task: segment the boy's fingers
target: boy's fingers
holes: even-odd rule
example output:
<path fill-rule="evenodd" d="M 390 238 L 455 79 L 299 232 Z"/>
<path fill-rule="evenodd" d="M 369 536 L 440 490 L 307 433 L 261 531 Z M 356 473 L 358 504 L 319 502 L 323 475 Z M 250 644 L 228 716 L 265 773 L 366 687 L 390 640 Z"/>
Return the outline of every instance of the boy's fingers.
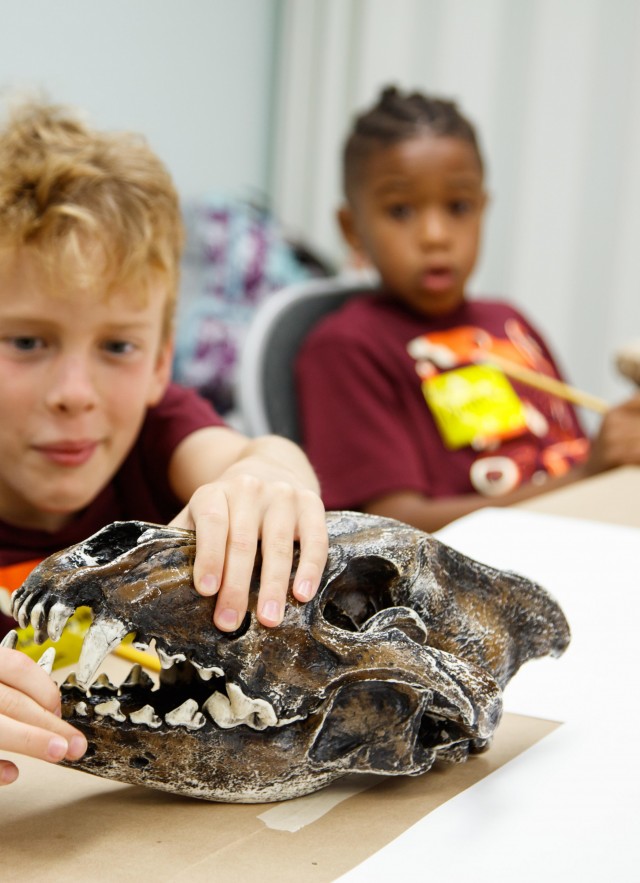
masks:
<path fill-rule="evenodd" d="M 18 769 L 16 765 L 9 761 L 0 759 L 0 786 L 4 785 L 8 785 L 14 782 L 18 777 Z"/>
<path fill-rule="evenodd" d="M 70 760 L 78 759 L 86 751 L 87 745 L 86 740 L 83 735 L 69 727 L 71 734 L 68 738 L 56 732 L 2 715 L 0 715 L 0 743 L 2 749 L 29 756 L 54 763 L 66 758 Z"/>
<path fill-rule="evenodd" d="M 294 531 L 296 520 L 296 508 L 295 491 L 291 486 L 285 485 L 274 499 L 265 516 L 262 528 L 262 563 L 257 614 L 258 620 L 265 626 L 277 626 L 282 621 L 291 574 L 293 555 Z"/>
<path fill-rule="evenodd" d="M 216 488 L 208 493 L 206 505 L 194 515 L 196 534 L 196 555 L 194 563 L 194 584 L 198 592 L 206 597 L 217 593 L 221 584 L 229 532 L 229 508 L 226 495 L 222 489 Z M 195 508 L 198 503 L 193 502 Z"/>
<path fill-rule="evenodd" d="M 20 746 L 12 749 L 4 740 L 5 728 L 10 720 L 19 726 L 24 726 L 33 730 L 46 731 L 50 737 L 56 736 L 69 744 L 73 743 L 74 759 L 82 755 L 86 750 L 86 739 L 79 731 L 50 711 L 42 707 L 34 700 L 20 691 L 4 684 L 0 684 L 0 719 L 3 723 L 3 728 L 0 732 L 0 746 L 8 750 L 14 750 L 24 753 L 31 753 L 23 750 Z M 15 728 L 9 728 L 14 733 Z"/>
<path fill-rule="evenodd" d="M 325 511 L 319 497 L 313 493 L 309 493 L 299 517 L 300 558 L 293 585 L 293 594 L 299 600 L 305 602 L 314 597 L 318 589 L 326 563 L 328 551 L 328 536 Z"/>
<path fill-rule="evenodd" d="M 60 708 L 60 697 L 58 687 L 48 674 L 33 660 L 25 654 L 18 651 L 0 647 L 0 689 L 3 685 L 31 698 L 38 705 L 53 712 Z"/>
<path fill-rule="evenodd" d="M 229 512 L 229 528 L 221 587 L 217 596 L 214 614 L 214 624 L 222 631 L 234 631 L 240 627 L 247 610 L 251 578 L 255 562 L 258 540 L 258 533 L 261 514 L 259 504 L 259 483 L 249 477 L 243 484 L 242 493 L 237 494 L 235 500 L 228 498 Z"/>

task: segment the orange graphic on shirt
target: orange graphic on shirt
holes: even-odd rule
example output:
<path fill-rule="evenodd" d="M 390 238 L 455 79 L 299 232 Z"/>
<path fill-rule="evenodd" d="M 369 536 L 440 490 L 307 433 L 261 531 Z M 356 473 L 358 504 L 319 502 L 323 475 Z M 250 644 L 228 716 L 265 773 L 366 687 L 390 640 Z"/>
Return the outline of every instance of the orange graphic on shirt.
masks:
<path fill-rule="evenodd" d="M 11 593 L 23 583 L 32 571 L 43 559 L 37 558 L 25 562 L 21 562 L 10 565 L 0 566 L 0 587 L 5 589 Z"/>
<path fill-rule="evenodd" d="M 32 571 L 43 559 L 37 558 L 25 562 L 21 562 L 10 565 L 0 566 L 0 612 L 10 617 L 11 615 L 11 593 L 23 583 Z"/>
<path fill-rule="evenodd" d="M 416 369 L 422 380 L 436 373 L 471 363 L 487 361 L 494 354 L 519 365 L 552 375 L 553 368 L 536 343 L 518 320 L 510 319 L 505 324 L 506 338 L 498 338 L 481 328 L 474 326 L 463 326 L 439 332 L 433 332 L 419 337 L 410 342 L 408 349 L 417 362 Z"/>

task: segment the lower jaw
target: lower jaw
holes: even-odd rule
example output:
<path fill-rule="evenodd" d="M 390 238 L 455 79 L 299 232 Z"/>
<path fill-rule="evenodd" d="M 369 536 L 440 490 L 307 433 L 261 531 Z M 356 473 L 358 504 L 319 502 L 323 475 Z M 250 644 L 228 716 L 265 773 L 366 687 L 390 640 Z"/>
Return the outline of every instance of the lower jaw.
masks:
<path fill-rule="evenodd" d="M 449 313 L 458 306 L 463 301 L 463 296 L 455 292 L 447 291 L 445 292 L 423 291 L 420 297 L 417 301 L 417 305 L 421 312 L 431 315 L 437 315 Z"/>

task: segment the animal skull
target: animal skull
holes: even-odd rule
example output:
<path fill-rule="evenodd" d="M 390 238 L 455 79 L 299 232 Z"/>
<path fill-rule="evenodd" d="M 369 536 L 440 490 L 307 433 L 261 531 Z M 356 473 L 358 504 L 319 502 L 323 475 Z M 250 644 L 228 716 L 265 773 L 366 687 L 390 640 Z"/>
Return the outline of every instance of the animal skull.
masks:
<path fill-rule="evenodd" d="M 282 625 L 265 629 L 254 616 L 260 569 L 259 555 L 252 582 L 249 610 L 241 628 L 229 635 L 212 626 L 214 599 L 198 596 L 191 581 L 196 536 L 190 531 L 133 521 L 112 523 L 85 541 L 51 556 L 38 566 L 14 596 L 13 611 L 21 626 L 33 624 L 37 640 L 58 639 L 69 616 L 81 605 L 93 609 L 93 621 L 84 642 L 76 674 L 62 686 L 64 716 L 87 735 L 90 750 L 74 766 L 99 775 L 207 799 L 231 802 L 261 802 L 295 797 L 312 792 L 348 772 L 418 775 L 440 760 L 459 761 L 487 746 L 501 717 L 503 687 L 526 659 L 561 654 L 569 643 L 569 628 L 559 607 L 543 589 L 523 577 L 479 564 L 426 534 L 394 520 L 348 512 L 327 513 L 330 541 L 329 558 L 316 599 L 300 605 L 291 595 Z M 163 668 L 158 688 L 138 665 L 118 689 L 97 671 L 105 656 L 130 632 L 143 647 L 153 640 Z"/>

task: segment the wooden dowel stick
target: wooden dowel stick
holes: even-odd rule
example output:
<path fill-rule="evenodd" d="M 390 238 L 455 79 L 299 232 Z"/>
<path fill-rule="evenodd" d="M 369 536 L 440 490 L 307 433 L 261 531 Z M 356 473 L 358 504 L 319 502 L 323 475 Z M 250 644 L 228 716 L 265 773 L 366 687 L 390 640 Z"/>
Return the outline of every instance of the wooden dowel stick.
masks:
<path fill-rule="evenodd" d="M 482 360 L 485 364 L 492 364 L 500 369 L 507 375 L 518 381 L 566 400 L 578 405 L 602 414 L 609 410 L 609 404 L 603 399 L 569 385 L 557 379 L 524 367 L 493 353 L 487 353 Z"/>

